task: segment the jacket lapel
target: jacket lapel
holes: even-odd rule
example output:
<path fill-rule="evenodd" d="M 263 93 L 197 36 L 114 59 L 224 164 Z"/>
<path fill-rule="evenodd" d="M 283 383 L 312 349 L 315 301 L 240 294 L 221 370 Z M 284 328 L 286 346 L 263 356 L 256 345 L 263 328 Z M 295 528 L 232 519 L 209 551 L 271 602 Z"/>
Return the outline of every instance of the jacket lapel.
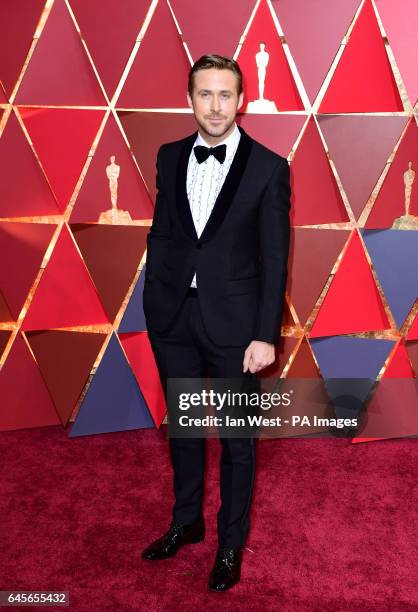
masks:
<path fill-rule="evenodd" d="M 198 237 L 195 228 L 187 193 L 187 170 L 189 157 L 197 136 L 197 130 L 192 135 L 187 138 L 184 143 L 180 152 L 177 166 L 176 183 L 176 204 L 179 217 L 186 233 L 194 240 L 198 240 Z"/>
<path fill-rule="evenodd" d="M 222 223 L 231 205 L 238 188 L 250 154 L 252 145 L 252 140 L 242 127 L 238 126 L 241 136 L 233 161 L 216 200 L 214 206 L 199 240 L 206 241 L 212 238 Z M 196 132 L 186 139 L 179 157 L 177 170 L 176 185 L 176 201 L 179 217 L 187 234 L 196 242 L 198 238 L 195 228 L 188 198 L 186 185 L 188 160 L 198 133 Z"/>

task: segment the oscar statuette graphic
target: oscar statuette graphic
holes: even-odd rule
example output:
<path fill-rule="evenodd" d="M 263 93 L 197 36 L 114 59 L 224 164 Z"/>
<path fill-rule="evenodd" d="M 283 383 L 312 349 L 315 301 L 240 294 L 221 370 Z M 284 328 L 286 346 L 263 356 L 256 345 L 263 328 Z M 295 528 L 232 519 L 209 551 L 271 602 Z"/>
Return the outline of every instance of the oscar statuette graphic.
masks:
<path fill-rule="evenodd" d="M 277 112 L 277 108 L 275 102 L 264 98 L 264 92 L 267 68 L 269 61 L 270 55 L 265 49 L 265 42 L 260 42 L 260 51 L 256 53 L 255 57 L 258 74 L 258 81 L 259 99 L 249 102 L 247 106 L 247 112 L 262 113 L 273 113 Z"/>
<path fill-rule="evenodd" d="M 418 230 L 418 216 L 411 215 L 409 211 L 410 207 L 412 190 L 416 175 L 415 171 L 412 167 L 412 161 L 408 161 L 408 169 L 404 172 L 403 176 L 405 200 L 405 214 L 400 217 L 396 218 L 392 226 L 393 229 Z"/>
<path fill-rule="evenodd" d="M 110 158 L 110 163 L 106 168 L 106 174 L 109 184 L 111 203 L 111 208 L 101 213 L 99 219 L 99 223 L 124 224 L 132 221 L 129 211 L 122 210 L 117 208 L 118 188 L 118 181 L 120 173 L 120 166 L 115 163 L 115 157 L 113 154 Z"/>

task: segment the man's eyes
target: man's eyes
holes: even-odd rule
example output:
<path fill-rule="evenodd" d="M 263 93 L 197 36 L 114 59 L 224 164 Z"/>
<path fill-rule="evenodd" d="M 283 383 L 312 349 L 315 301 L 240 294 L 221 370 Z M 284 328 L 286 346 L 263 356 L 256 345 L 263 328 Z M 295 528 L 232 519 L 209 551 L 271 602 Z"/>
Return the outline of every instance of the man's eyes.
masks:
<path fill-rule="evenodd" d="M 221 97 L 225 99 L 231 98 L 229 93 L 223 93 L 225 94 L 221 94 Z M 199 95 L 201 95 L 201 97 L 207 98 L 210 94 L 207 92 L 203 92 Z"/>

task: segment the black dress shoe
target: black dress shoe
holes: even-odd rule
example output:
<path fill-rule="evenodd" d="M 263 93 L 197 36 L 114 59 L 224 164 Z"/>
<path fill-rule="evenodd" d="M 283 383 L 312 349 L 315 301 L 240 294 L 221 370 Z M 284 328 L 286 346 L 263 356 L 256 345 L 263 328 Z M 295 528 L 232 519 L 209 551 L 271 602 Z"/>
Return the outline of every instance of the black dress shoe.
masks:
<path fill-rule="evenodd" d="M 214 565 L 209 578 L 209 587 L 210 589 L 218 592 L 225 591 L 231 587 L 240 580 L 240 574 L 242 557 L 242 553 L 241 549 L 236 549 L 225 547 L 219 547 L 217 553 Z"/>
<path fill-rule="evenodd" d="M 172 522 L 167 532 L 162 536 L 156 540 L 142 552 L 142 558 L 149 560 L 159 560 L 168 558 L 174 556 L 183 545 L 187 544 L 196 543 L 204 540 L 205 534 L 205 527 L 203 519 L 199 521 L 188 525 Z"/>

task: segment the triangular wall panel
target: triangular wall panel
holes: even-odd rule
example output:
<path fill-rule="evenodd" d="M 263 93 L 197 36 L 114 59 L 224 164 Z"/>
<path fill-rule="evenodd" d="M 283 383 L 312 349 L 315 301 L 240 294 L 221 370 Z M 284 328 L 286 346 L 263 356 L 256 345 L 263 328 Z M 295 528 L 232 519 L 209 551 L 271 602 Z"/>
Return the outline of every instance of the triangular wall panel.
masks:
<path fill-rule="evenodd" d="M 70 226 L 83 258 L 99 294 L 101 300 L 111 321 L 113 321 L 122 304 L 138 268 L 146 247 L 146 236 L 150 228 L 143 226 L 121 226 L 95 225 L 78 225 Z"/>
<path fill-rule="evenodd" d="M 320 115 L 318 121 L 332 159 L 354 215 L 358 218 L 373 190 L 407 122 L 406 117 L 386 116 Z"/>
<path fill-rule="evenodd" d="M 146 323 L 143 308 L 143 291 L 145 279 L 145 273 L 146 265 L 144 265 L 143 269 L 142 269 L 129 301 L 118 329 L 119 334 L 137 332 L 146 330 Z"/>
<path fill-rule="evenodd" d="M 57 105 L 76 105 L 85 106 L 104 105 L 106 102 L 90 62 L 64 0 L 55 0 L 52 7 L 41 35 L 38 41 L 15 98 L 15 103 L 20 104 Z"/>
<path fill-rule="evenodd" d="M 156 193 L 156 155 L 161 144 L 180 139 L 193 133 L 197 129 L 194 117 L 191 113 L 133 112 L 119 112 L 119 116 L 128 140 L 152 198 L 154 202 Z"/>
<path fill-rule="evenodd" d="M 53 234 L 57 226 L 53 224 L 0 222 L 0 251 L 1 255 L 0 276 L 0 286 L 3 294 L 13 314 L 13 318 L 17 320 L 28 293 L 36 277 Z"/>
<path fill-rule="evenodd" d="M 411 118 L 380 190 L 374 204 L 365 226 L 369 229 L 391 228 L 396 220 L 406 214 L 408 209 L 409 214 L 415 216 L 415 230 L 418 230 L 418 128 L 414 118 Z M 414 175 L 408 176 L 412 171 Z"/>
<path fill-rule="evenodd" d="M 296 226 L 336 223 L 349 221 L 349 217 L 337 185 L 317 128 L 312 117 L 307 125 L 292 161 L 292 204 L 290 212 L 291 225 Z"/>
<path fill-rule="evenodd" d="M 310 379 L 321 378 L 318 368 L 315 362 L 311 347 L 305 336 L 303 337 L 288 371 L 287 376 L 289 378 L 295 378 Z"/>
<path fill-rule="evenodd" d="M 360 0 L 345 0 L 341 3 L 334 0 L 318 0 L 311 2 L 304 0 L 272 0 L 272 4 L 278 16 L 286 40 L 304 84 L 305 89 L 312 103 L 315 99 L 341 43 L 360 3 Z"/>
<path fill-rule="evenodd" d="M 332 281 L 310 332 L 310 337 L 326 336 L 389 329 L 390 324 L 388 319 L 358 234 L 354 232 L 349 240 L 348 246 Z"/>
<path fill-rule="evenodd" d="M 291 237 L 288 280 L 287 287 L 293 305 L 302 325 L 306 322 L 326 283 L 336 260 L 348 236 L 349 231 L 337 230 L 322 230 L 306 228 L 294 228 Z"/>
<path fill-rule="evenodd" d="M 76 200 L 70 219 L 71 222 L 101 222 L 121 219 L 125 224 L 132 220 L 152 218 L 154 208 L 142 177 L 126 144 L 112 114 L 110 114 Z"/>
<path fill-rule="evenodd" d="M 55 215 L 59 213 L 58 205 L 50 188 L 47 180 L 21 128 L 14 112 L 11 112 L 0 139 L 0 165 L 2 169 L 0 176 L 0 217 L 4 218 L 23 217 L 29 217 L 37 215 Z M 23 175 L 26 180 L 21 180 Z"/>
<path fill-rule="evenodd" d="M 117 102 L 117 108 L 187 108 L 186 92 L 187 88 L 187 78 L 190 65 L 188 58 L 166 0 L 160 0 L 158 3 L 137 53 Z"/>
<path fill-rule="evenodd" d="M 266 0 L 261 0 L 247 33 L 243 44 L 236 58 L 244 75 L 244 83 L 245 87 L 243 109 L 252 112 L 247 103 L 263 98 L 275 104 L 275 109 L 266 112 L 297 110 L 303 110 L 304 107 L 295 82 L 270 10 Z M 265 53 L 269 55 L 266 67 L 264 86 L 264 91 L 260 93 L 259 86 L 258 70 L 256 57 L 257 53 Z M 264 51 L 261 44 L 265 45 Z"/>
<path fill-rule="evenodd" d="M 319 365 L 321 373 L 325 380 L 325 385 L 329 396 L 335 409 L 336 415 L 340 418 L 359 418 L 364 405 L 375 383 L 376 378 L 380 371 L 393 345 L 393 341 L 359 338 L 344 336 L 333 336 L 335 337 L 312 339 L 310 342 Z"/>
<path fill-rule="evenodd" d="M 249 135 L 280 155 L 288 157 L 306 121 L 306 115 L 286 115 L 282 114 L 272 115 L 264 115 L 252 113 L 242 113 L 237 116 L 237 124 L 241 126 Z"/>
<path fill-rule="evenodd" d="M 54 425 L 60 424 L 60 420 L 37 365 L 31 354 L 23 336 L 19 333 L 15 339 L 5 362 L 0 372 L 0 395 L 2 399 L 0 407 L 0 431 L 21 429 Z M 17 384 L 18 381 L 24 381 L 24 384 Z"/>
<path fill-rule="evenodd" d="M 14 0 L 7 2 L 0 2 L 0 22 L 3 26 L 0 41 L 0 80 L 9 98 L 10 97 L 21 71 L 30 48 L 37 25 L 41 17 L 45 4 L 45 0 L 32 0 L 28 3 L 27 0 Z M 3 95 L 1 86 L 0 88 L 0 102 Z"/>
<path fill-rule="evenodd" d="M 41 162 L 42 166 L 59 204 L 60 212 L 63 213 L 73 192 L 87 158 L 94 139 L 104 115 L 104 111 L 75 109 L 66 109 L 52 108 L 46 109 L 20 108 L 19 110 Z"/>
<path fill-rule="evenodd" d="M 116 87 L 119 82 L 144 20 L 152 0 L 118 0 L 117 5 L 111 0 L 68 0 L 73 11 L 82 36 L 86 43 L 98 72 L 101 81 L 109 97 L 112 98 Z"/>
<path fill-rule="evenodd" d="M 418 16 L 416 0 L 402 0 L 402 4 L 396 0 L 375 0 L 376 6 L 381 19 L 398 67 L 409 96 L 410 101 L 413 107 L 418 99 L 418 78 L 416 61 L 417 57 L 417 46 L 416 41 L 418 29 Z"/>
<path fill-rule="evenodd" d="M 319 112 L 324 113 L 403 111 L 402 103 L 378 24 L 371 0 L 365 0 L 362 8 L 324 96 L 319 108 Z"/>
<path fill-rule="evenodd" d="M 178 21 L 181 32 L 194 61 L 198 60 L 202 56 L 208 53 L 215 53 L 232 57 L 237 47 L 241 35 L 250 17 L 255 4 L 255 0 L 238 0 L 225 2 L 225 0 L 211 0 L 210 11 L 212 15 L 222 15 L 222 19 L 214 19 L 208 18 L 208 12 L 202 9 L 201 3 L 194 0 L 169 0 Z"/>
<path fill-rule="evenodd" d="M 64 225 L 56 243 L 53 251 L 35 292 L 22 325 L 24 330 L 46 329 L 108 323 L 108 319 L 85 265 L 80 257 L 66 224 Z"/>
<path fill-rule="evenodd" d="M 166 412 L 166 403 L 156 364 L 150 343 L 146 332 L 131 334 L 119 334 L 120 340 L 124 349 L 137 380 L 146 403 L 155 423 L 156 427 L 160 427 Z"/>
<path fill-rule="evenodd" d="M 112 334 L 102 359 L 85 396 L 78 412 L 74 423 L 69 434 L 70 437 L 153 427 L 154 424 L 132 371 L 128 364 L 115 334 Z"/>
<path fill-rule="evenodd" d="M 325 338 L 312 338 L 310 343 L 318 362 L 321 373 L 324 378 L 364 378 L 375 379 L 383 366 L 394 344 L 391 340 L 360 338 L 349 336 L 334 336 Z"/>
<path fill-rule="evenodd" d="M 34 332 L 27 332 L 26 336 L 33 352 L 63 425 L 66 425 L 74 409 L 76 403 L 87 381 L 96 358 L 107 335 L 93 333 L 65 331 L 42 330 Z"/>
<path fill-rule="evenodd" d="M 418 295 L 418 275 L 417 271 L 418 253 L 418 232 L 414 231 L 394 230 L 371 230 L 364 232 L 364 240 L 384 293 L 397 324 L 400 328 L 411 309 Z"/>
<path fill-rule="evenodd" d="M 392 354 L 384 373 L 383 378 L 414 378 L 414 374 L 409 356 L 404 343 L 403 339 L 400 339 Z"/>

